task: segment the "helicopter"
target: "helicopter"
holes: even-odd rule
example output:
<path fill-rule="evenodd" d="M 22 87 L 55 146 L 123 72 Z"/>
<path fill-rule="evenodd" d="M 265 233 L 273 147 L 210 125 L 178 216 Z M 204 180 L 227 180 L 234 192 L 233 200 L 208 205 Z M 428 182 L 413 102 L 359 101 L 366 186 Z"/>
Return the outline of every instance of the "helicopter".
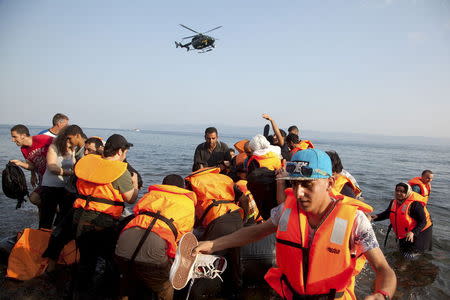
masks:
<path fill-rule="evenodd" d="M 198 53 L 202 53 L 210 51 L 215 47 L 214 42 L 215 44 L 215 39 L 212 37 L 204 34 L 220 28 L 223 26 L 219 26 L 209 30 L 203 33 L 198 32 L 182 24 L 178 24 L 181 26 L 195 33 L 196 33 L 196 35 L 188 36 L 189 37 L 184 37 L 183 40 L 186 39 L 192 38 L 191 42 L 184 44 L 181 43 L 183 42 L 175 42 L 176 47 L 186 48 L 188 50 L 187 51 L 195 49 L 198 50 L 203 50 Z M 193 49 L 189 48 L 192 46 Z"/>

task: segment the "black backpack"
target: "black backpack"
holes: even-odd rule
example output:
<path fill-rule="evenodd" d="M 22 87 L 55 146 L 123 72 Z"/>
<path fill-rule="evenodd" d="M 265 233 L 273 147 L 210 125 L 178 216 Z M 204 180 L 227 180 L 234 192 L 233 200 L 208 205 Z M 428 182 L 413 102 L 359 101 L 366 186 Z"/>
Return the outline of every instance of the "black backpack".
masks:
<path fill-rule="evenodd" d="M 263 167 L 264 168 L 257 168 L 247 175 L 247 186 L 249 190 L 252 194 L 254 198 L 261 216 L 266 220 L 270 217 L 271 209 L 278 205 L 276 197 L 276 188 L 275 171 L 272 171 L 267 168 Z"/>
<path fill-rule="evenodd" d="M 138 179 L 138 189 L 140 189 L 143 185 L 143 181 L 141 176 L 139 172 L 135 169 L 127 162 L 128 166 L 127 165 L 127 169 L 131 174 L 132 176 L 134 172 L 135 174 L 136 172 Z"/>
<path fill-rule="evenodd" d="M 23 202 L 26 201 L 24 197 L 29 195 L 26 180 L 24 173 L 21 168 L 17 166 L 13 163 L 9 162 L 6 166 L 2 173 L 2 188 L 5 195 L 9 198 L 13 199 L 17 199 L 16 209 L 20 208 Z"/>

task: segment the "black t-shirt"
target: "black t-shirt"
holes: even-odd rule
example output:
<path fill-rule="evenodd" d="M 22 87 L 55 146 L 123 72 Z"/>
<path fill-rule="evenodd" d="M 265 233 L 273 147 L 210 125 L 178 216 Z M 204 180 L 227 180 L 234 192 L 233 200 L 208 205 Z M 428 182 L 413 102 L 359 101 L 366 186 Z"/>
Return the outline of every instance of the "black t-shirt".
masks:
<path fill-rule="evenodd" d="M 203 165 L 203 167 L 214 167 L 218 166 L 225 160 L 228 155 L 229 148 L 225 143 L 218 141 L 216 146 L 212 152 L 210 152 L 206 143 L 206 142 L 198 145 L 195 151 L 194 157 L 194 161 L 192 171 L 196 171 L 196 170 L 200 169 L 200 165 Z"/>

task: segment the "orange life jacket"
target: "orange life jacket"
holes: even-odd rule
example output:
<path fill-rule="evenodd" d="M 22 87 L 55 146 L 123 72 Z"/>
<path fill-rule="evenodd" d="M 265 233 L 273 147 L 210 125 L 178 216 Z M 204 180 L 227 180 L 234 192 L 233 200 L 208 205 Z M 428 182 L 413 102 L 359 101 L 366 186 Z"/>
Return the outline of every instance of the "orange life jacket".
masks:
<path fill-rule="evenodd" d="M 245 153 L 245 144 L 250 141 L 246 139 L 238 141 L 234 144 L 234 148 L 240 153 Z"/>
<path fill-rule="evenodd" d="M 265 167 L 269 169 L 270 170 L 276 170 L 281 168 L 281 160 L 279 156 L 275 153 L 273 152 L 269 152 L 261 156 L 253 155 L 248 159 L 247 164 L 247 169 L 252 161 L 255 160 L 258 162 L 260 168 Z"/>
<path fill-rule="evenodd" d="M 119 161 L 112 161 L 101 158 L 100 156 L 91 154 L 81 158 L 75 166 L 75 174 L 78 178 L 76 186 L 79 194 L 73 205 L 74 208 L 82 208 L 85 210 L 96 211 L 110 215 L 114 218 L 118 219 L 122 214 L 124 207 L 124 201 L 122 196 L 119 191 L 112 186 L 112 182 L 119 178 L 127 169 L 127 163 Z"/>
<path fill-rule="evenodd" d="M 175 257 L 177 247 L 177 243 L 184 234 L 193 230 L 195 218 L 195 205 L 197 201 L 195 193 L 185 189 L 169 185 L 153 185 L 148 188 L 148 193 L 143 196 L 136 204 L 133 209 L 135 216 L 124 228 L 123 231 L 133 227 L 139 227 L 147 230 L 151 226 L 151 231 L 155 233 L 167 242 L 168 247 L 167 251 L 168 257 Z"/>
<path fill-rule="evenodd" d="M 220 168 L 208 167 L 210 168 L 203 168 L 191 174 L 184 179 L 190 183 L 190 184 L 197 197 L 197 204 L 195 208 L 196 217 L 199 225 L 206 227 L 214 220 L 227 213 L 235 211 L 239 211 L 243 219 L 243 211 L 239 206 L 234 203 L 234 181 L 229 177 L 220 173 Z"/>
<path fill-rule="evenodd" d="M 346 186 L 347 182 L 351 187 L 355 195 L 355 197 L 359 197 L 360 196 L 362 192 L 360 188 L 353 183 L 349 178 L 343 175 L 339 175 L 335 176 L 335 182 L 333 186 L 334 189 L 340 194 L 345 184 Z"/>
<path fill-rule="evenodd" d="M 245 180 L 240 180 L 234 183 L 236 184 L 236 185 L 243 194 L 247 196 L 249 201 L 248 204 L 248 214 L 246 218 L 247 220 L 253 217 L 256 223 L 260 223 L 264 221 L 260 214 L 257 206 L 253 196 L 247 187 L 247 181 Z"/>
<path fill-rule="evenodd" d="M 410 196 L 400 205 L 397 200 L 392 201 L 390 213 L 390 221 L 396 235 L 398 239 L 402 239 L 406 237 L 406 234 L 416 227 L 417 223 L 409 214 L 410 205 L 414 202 L 419 202 L 424 206 L 424 210 L 426 218 L 426 224 L 422 231 L 430 227 L 432 224 L 431 218 L 426 206 L 427 199 L 416 192 L 412 192 Z"/>
<path fill-rule="evenodd" d="M 330 196 L 336 200 L 340 201 L 344 204 L 355 206 L 359 210 L 360 210 L 366 214 L 373 212 L 373 207 L 362 201 L 340 194 L 336 190 L 332 188 L 330 192 Z M 356 262 L 351 285 L 347 289 L 351 290 L 353 294 L 355 282 L 355 277 L 361 272 L 365 265 L 367 260 L 364 255 L 360 255 L 360 256 L 356 258 Z"/>
<path fill-rule="evenodd" d="M 246 153 L 244 152 L 245 153 L 240 153 L 235 156 L 235 165 L 237 166 L 241 165 L 246 166 L 244 165 L 246 158 L 247 160 L 247 156 L 248 157 Z"/>
<path fill-rule="evenodd" d="M 332 188 L 330 192 L 330 196 L 336 200 L 341 201 L 342 203 L 351 205 L 357 207 L 357 209 L 362 211 L 365 213 L 369 213 L 373 212 L 373 207 L 366 203 L 360 200 L 340 194 L 336 190 Z"/>
<path fill-rule="evenodd" d="M 12 250 L 9 256 L 8 261 L 7 277 L 19 280 L 28 280 L 38 276 L 44 273 L 48 265 L 48 258 L 43 258 L 42 255 L 47 248 L 51 234 L 51 230 L 45 229 L 36 229 L 26 228 L 18 234 L 17 241 Z M 79 253 L 76 248 L 75 242 L 73 239 L 64 247 L 59 256 L 57 263 L 69 265 L 79 261 Z"/>
<path fill-rule="evenodd" d="M 276 255 L 278 268 L 271 268 L 265 276 L 266 281 L 281 296 L 285 299 L 292 299 L 294 294 L 305 295 L 330 295 L 334 298 L 348 299 L 355 298 L 354 294 L 347 288 L 351 283 L 356 261 L 350 250 L 350 238 L 357 210 L 356 206 L 348 205 L 338 201 L 333 204 L 334 206 L 317 229 L 311 242 L 309 240 L 309 227 L 306 214 L 299 208 L 297 199 L 292 192 L 286 199 L 283 211 L 276 234 Z"/>
<path fill-rule="evenodd" d="M 291 156 L 297 152 L 303 150 L 311 148 L 314 148 L 314 146 L 312 142 L 308 140 L 301 140 L 300 143 L 294 145 L 294 147 L 290 152 Z"/>
<path fill-rule="evenodd" d="M 428 183 L 426 184 L 422 182 L 421 177 L 416 177 L 412 179 L 408 181 L 408 182 L 410 186 L 417 185 L 420 187 L 420 194 L 425 197 L 426 197 L 426 201 L 428 201 L 428 198 L 431 192 L 431 185 Z"/>

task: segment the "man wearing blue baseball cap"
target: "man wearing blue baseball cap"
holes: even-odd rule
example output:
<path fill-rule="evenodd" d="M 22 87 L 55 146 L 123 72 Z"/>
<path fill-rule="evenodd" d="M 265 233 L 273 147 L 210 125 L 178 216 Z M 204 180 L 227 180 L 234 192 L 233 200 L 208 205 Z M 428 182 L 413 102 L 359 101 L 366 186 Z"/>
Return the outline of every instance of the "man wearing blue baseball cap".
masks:
<path fill-rule="evenodd" d="M 267 272 L 265 279 L 277 293 L 285 299 L 302 299 L 306 297 L 316 299 L 356 299 L 353 289 L 352 280 L 358 256 L 364 255 L 372 266 L 376 275 L 374 293 L 364 299 L 388 299 L 393 296 L 396 286 L 396 277 L 381 251 L 369 221 L 355 205 L 349 205 L 331 197 L 329 193 L 333 184 L 331 160 L 325 152 L 317 149 L 306 149 L 295 154 L 286 165 L 286 171 L 277 173 L 278 187 L 284 191 L 285 180 L 289 180 L 293 188 L 285 189 L 285 199 L 280 205 L 272 210 L 270 219 L 264 223 L 247 227 L 212 241 L 200 242 L 194 253 L 210 253 L 231 247 L 239 247 L 257 240 L 276 232 L 276 248 L 277 268 L 272 268 Z"/>

